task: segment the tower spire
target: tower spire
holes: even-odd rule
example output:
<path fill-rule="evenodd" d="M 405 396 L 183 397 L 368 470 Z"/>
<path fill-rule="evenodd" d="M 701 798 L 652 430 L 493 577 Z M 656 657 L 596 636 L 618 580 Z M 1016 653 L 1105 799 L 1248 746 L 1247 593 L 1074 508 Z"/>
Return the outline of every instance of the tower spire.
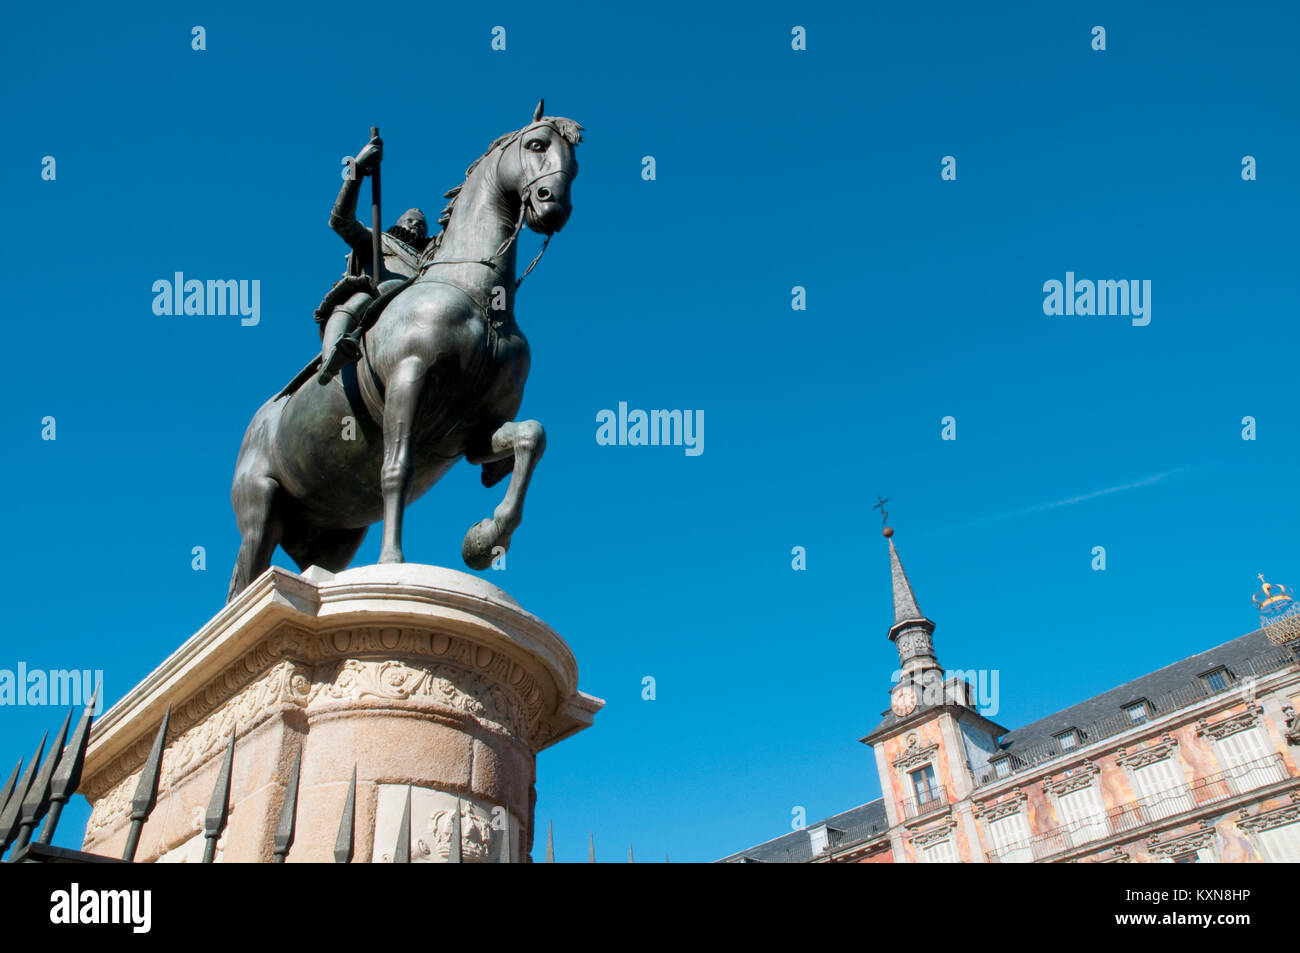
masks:
<path fill-rule="evenodd" d="M 914 591 L 901 562 L 901 558 L 893 541 L 893 529 L 886 525 L 881 533 L 888 539 L 893 607 L 893 621 L 888 636 L 897 649 L 903 673 L 915 677 L 931 670 L 943 673 L 934 651 L 932 635 L 935 625 L 921 612 Z"/>
<path fill-rule="evenodd" d="M 911 585 L 902 564 L 896 547 L 893 540 L 889 538 L 890 569 L 894 612 L 894 627 L 906 622 L 927 621 L 921 612 Z"/>

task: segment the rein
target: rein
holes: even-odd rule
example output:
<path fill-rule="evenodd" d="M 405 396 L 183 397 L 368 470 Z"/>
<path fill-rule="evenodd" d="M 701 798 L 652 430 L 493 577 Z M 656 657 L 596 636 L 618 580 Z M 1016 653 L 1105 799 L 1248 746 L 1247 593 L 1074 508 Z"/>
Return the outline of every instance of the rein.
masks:
<path fill-rule="evenodd" d="M 516 241 L 524 223 L 533 185 L 541 179 L 556 175 L 573 176 L 567 170 L 559 169 L 537 175 L 525 183 L 520 193 L 520 211 L 511 233 L 499 246 L 490 258 L 461 260 L 431 260 L 420 268 L 420 278 L 434 265 L 467 264 L 480 264 L 491 268 L 500 274 L 501 270 L 498 260 L 504 257 Z M 540 261 L 553 237 L 552 233 L 546 235 L 540 250 L 517 280 L 515 286 L 516 292 L 521 286 L 523 281 Z M 522 144 L 528 130 L 538 125 L 545 125 L 559 133 L 559 129 L 551 123 L 538 123 L 521 130 L 516 139 L 519 153 L 520 167 L 524 169 Z M 499 176 L 500 164 L 507 150 L 502 148 L 497 161 L 496 170 Z"/>

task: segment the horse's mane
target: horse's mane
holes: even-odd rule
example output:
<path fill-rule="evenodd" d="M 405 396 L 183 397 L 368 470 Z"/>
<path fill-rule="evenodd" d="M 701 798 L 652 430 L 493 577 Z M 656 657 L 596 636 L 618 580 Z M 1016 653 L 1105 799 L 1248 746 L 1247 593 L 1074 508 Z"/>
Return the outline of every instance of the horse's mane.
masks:
<path fill-rule="evenodd" d="M 556 128 L 565 139 L 575 148 L 582 140 L 583 127 L 573 120 L 562 117 L 544 116 L 522 129 L 504 134 L 492 142 L 484 153 L 470 164 L 465 173 L 466 182 L 481 162 L 498 150 L 503 151 L 516 142 L 524 130 L 540 123 L 548 123 Z M 421 255 L 419 263 L 421 268 L 432 260 L 438 249 L 455 210 L 457 199 L 463 189 L 465 181 L 447 191 L 443 196 L 449 201 L 438 217 L 437 222 L 442 230 L 432 237 Z"/>

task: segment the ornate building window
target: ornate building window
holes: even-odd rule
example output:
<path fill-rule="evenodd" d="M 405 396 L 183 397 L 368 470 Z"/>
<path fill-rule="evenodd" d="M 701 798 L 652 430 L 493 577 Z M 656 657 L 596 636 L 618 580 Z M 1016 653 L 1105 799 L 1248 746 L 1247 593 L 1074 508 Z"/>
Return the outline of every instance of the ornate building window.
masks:
<path fill-rule="evenodd" d="M 1289 824 L 1260 831 L 1258 837 L 1265 859 L 1269 862 L 1284 862 L 1293 863 L 1300 862 L 1300 822 L 1293 822 Z"/>
<path fill-rule="evenodd" d="M 950 821 L 914 835 L 912 841 L 919 863 L 960 863 L 955 844 L 953 822 Z"/>
<path fill-rule="evenodd" d="M 1154 860 L 1167 863 L 1218 863 L 1217 849 L 1218 837 L 1213 827 L 1205 827 L 1189 835 L 1184 836 L 1162 843 L 1157 835 L 1150 838 L 1148 850 Z"/>
<path fill-rule="evenodd" d="M 1166 733 L 1158 742 L 1133 751 L 1119 750 L 1117 762 L 1130 769 L 1133 785 L 1139 797 L 1138 817 L 1131 819 L 1138 824 L 1147 823 L 1190 810 L 1194 805 L 1182 768 L 1174 755 L 1178 742 Z"/>
<path fill-rule="evenodd" d="M 927 764 L 920 768 L 909 772 L 913 793 L 918 807 L 938 799 L 938 788 L 933 765 Z"/>
<path fill-rule="evenodd" d="M 1097 785 L 1091 783 L 1057 796 L 1058 816 L 1063 826 L 1067 827 L 1072 845 L 1077 846 L 1108 836 L 1110 832 L 1102 799 Z"/>
<path fill-rule="evenodd" d="M 1237 827 L 1251 835 L 1263 861 L 1276 863 L 1283 862 L 1300 862 L 1300 795 L 1292 794 L 1293 803 L 1284 807 L 1253 816 L 1248 816 L 1243 808 L 1242 818 L 1237 821 Z"/>
<path fill-rule="evenodd" d="M 1237 794 L 1283 780 L 1287 775 L 1260 721 L 1262 709 L 1257 707 L 1213 724 L 1201 721 L 1198 731 L 1199 736 L 1210 738 L 1230 793 Z"/>
<path fill-rule="evenodd" d="M 1018 811 L 988 820 L 988 830 L 993 853 L 997 855 L 999 861 L 1005 863 L 1024 863 L 1033 862 L 1034 856 L 1030 844 L 1031 834 L 1023 811 Z"/>
<path fill-rule="evenodd" d="M 919 861 L 923 863 L 960 863 L 951 837 L 926 846 L 918 852 Z"/>

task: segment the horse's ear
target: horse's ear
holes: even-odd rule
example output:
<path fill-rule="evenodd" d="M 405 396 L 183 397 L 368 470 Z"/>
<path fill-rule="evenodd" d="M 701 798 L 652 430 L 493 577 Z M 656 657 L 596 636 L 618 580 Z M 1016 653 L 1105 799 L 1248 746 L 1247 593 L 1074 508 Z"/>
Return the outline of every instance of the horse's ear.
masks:
<path fill-rule="evenodd" d="M 537 122 L 540 121 L 544 114 L 544 99 L 540 99 L 534 111 L 533 118 L 533 122 Z"/>

